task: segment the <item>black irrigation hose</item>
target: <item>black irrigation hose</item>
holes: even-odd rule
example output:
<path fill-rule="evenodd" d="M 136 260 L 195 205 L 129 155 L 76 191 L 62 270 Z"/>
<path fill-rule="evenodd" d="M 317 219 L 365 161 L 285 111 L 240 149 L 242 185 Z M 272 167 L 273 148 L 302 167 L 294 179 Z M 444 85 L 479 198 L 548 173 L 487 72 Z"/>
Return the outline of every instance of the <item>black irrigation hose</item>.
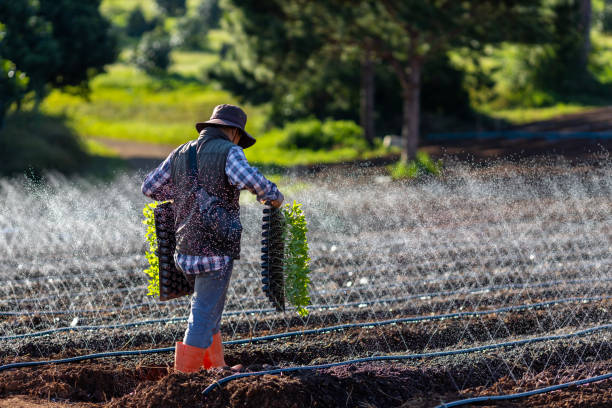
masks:
<path fill-rule="evenodd" d="M 224 378 L 208 387 L 207 389 L 228 381 L 244 376 L 259 375 L 311 369 L 323 368 L 369 361 L 413 359 L 461 354 L 532 343 L 549 340 L 555 340 L 585 335 L 594 332 L 612 328 L 612 324 L 593 327 L 577 332 L 561 335 L 547 336 L 489 345 L 472 348 L 440 352 L 427 353 L 398 356 L 379 356 L 317 366 L 290 367 L 290 368 L 256 372 L 254 373 L 246 373 L 238 377 L 232 376 Z M 118 351 L 91 354 L 56 360 L 20 362 L 0 366 L 0 372 L 10 369 L 43 365 L 69 363 L 100 358 L 140 355 L 168 352 L 174 352 L 176 347 L 168 347 L 155 349 Z M 265 336 L 255 338 L 236 340 L 225 342 L 222 344 L 230 345 L 245 344 L 285 337 L 287 337 L 287 333 Z M 294 332 L 294 335 L 300 335 L 300 332 Z M 391 324 L 389 320 L 386 324 Z"/>
<path fill-rule="evenodd" d="M 592 279 L 556 280 L 537 283 L 516 283 L 468 289 L 463 289 L 447 291 L 427 292 L 420 293 L 398 298 L 386 298 L 368 301 L 359 301 L 337 304 L 330 304 L 324 305 L 320 304 L 307 306 L 307 309 L 313 310 L 322 309 L 328 309 L 340 307 L 387 303 L 403 301 L 424 297 L 429 297 L 448 296 L 456 294 L 471 294 L 509 289 L 536 288 L 560 285 L 578 285 L 584 283 L 599 283 L 612 281 L 612 278 L 596 278 Z M 68 315 L 92 313 L 101 313 L 120 312 L 141 307 L 154 305 L 158 306 L 187 305 L 187 301 L 177 299 L 173 299 L 162 303 L 149 302 L 136 304 L 119 308 L 96 309 L 54 310 L 3 311 L 0 311 L 0 316 L 17 316 L 38 314 L 43 315 Z M 276 310 L 272 308 L 266 309 L 251 309 L 245 310 L 224 312 L 223 315 L 228 316 L 244 314 L 262 314 L 275 312 Z M 349 291 L 353 289 L 345 288 L 336 291 L 339 293 L 343 291 Z M 363 287 L 362 290 L 368 290 L 368 287 Z"/>
<path fill-rule="evenodd" d="M 612 329 L 612 324 L 598 326 L 572 333 L 539 337 L 493 344 L 456 350 L 434 352 L 403 355 L 390 355 L 376 356 L 325 364 L 308 366 L 299 366 L 245 373 L 235 374 L 221 379 L 209 385 L 201 394 L 206 395 L 216 388 L 230 381 L 241 378 L 253 376 L 258 376 L 270 374 L 278 374 L 292 372 L 313 370 L 330 368 L 340 366 L 356 364 L 367 362 L 402 360 L 416 360 L 424 358 L 440 357 L 478 352 L 507 347 L 511 347 L 540 342 L 545 341 L 557 340 L 586 335 L 598 331 Z"/>
<path fill-rule="evenodd" d="M 523 310 L 533 309 L 560 304 L 575 302 L 588 302 L 611 299 L 612 296 L 600 296 L 598 297 L 568 298 L 542 302 L 504 307 L 503 308 L 466 312 L 460 312 L 437 315 L 405 318 L 385 320 L 373 322 L 355 323 L 332 326 L 316 329 L 289 332 L 278 334 L 254 338 L 250 341 L 259 341 L 300 335 L 322 333 L 332 331 L 358 327 L 372 327 L 390 324 L 439 320 L 472 316 L 477 316 Z M 126 328 L 159 323 L 170 323 L 187 321 L 187 317 L 169 318 L 146 320 L 144 321 L 110 325 L 63 327 L 30 333 L 0 337 L 0 341 L 42 336 L 60 332 L 109 329 Z M 224 344 L 243 344 L 230 341 Z"/>
<path fill-rule="evenodd" d="M 511 400 L 559 390 L 573 386 L 588 384 L 605 380 L 612 378 L 612 373 L 608 373 L 602 375 L 560 384 L 543 388 L 536 389 L 525 392 L 511 394 L 490 396 L 477 397 L 454 401 L 452 402 L 439 405 L 435 408 L 447 408 L 473 404 L 475 403 L 499 401 L 502 400 Z"/>
<path fill-rule="evenodd" d="M 0 366 L 0 372 L 10 369 L 43 365 L 68 363 L 99 358 L 129 356 L 150 354 L 166 352 L 172 352 L 176 349 L 173 347 L 167 347 L 169 348 L 164 348 L 141 350 L 137 350 L 119 351 L 91 354 L 56 360 L 40 361 L 32 361 L 13 363 Z"/>

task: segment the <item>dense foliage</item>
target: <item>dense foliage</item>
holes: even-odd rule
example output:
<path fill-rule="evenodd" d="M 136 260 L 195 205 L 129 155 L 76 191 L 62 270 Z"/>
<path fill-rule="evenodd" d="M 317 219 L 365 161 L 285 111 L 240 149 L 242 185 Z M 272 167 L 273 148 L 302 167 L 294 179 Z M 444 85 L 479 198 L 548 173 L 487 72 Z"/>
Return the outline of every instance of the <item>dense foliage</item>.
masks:
<path fill-rule="evenodd" d="M 285 241 L 284 267 L 285 281 L 285 295 L 290 304 L 294 306 L 297 312 L 300 316 L 304 316 L 308 315 L 308 309 L 305 308 L 310 304 L 309 288 L 310 282 L 309 251 L 306 233 L 308 230 L 304 212 L 299 204 L 294 201 L 292 204 L 287 203 L 282 208 L 285 224 L 285 233 L 284 237 Z"/>
<path fill-rule="evenodd" d="M 587 70 L 588 56 L 590 41 L 585 41 L 585 24 L 590 24 L 590 21 L 584 21 L 584 0 L 556 0 L 552 9 L 553 13 L 551 20 L 551 42 L 545 49 L 536 65 L 533 80 L 535 87 L 564 94 L 581 93 L 588 87 L 592 91 L 601 88 Z"/>
<path fill-rule="evenodd" d="M 205 48 L 207 44 L 206 40 L 208 31 L 208 27 L 203 23 L 201 18 L 196 16 L 184 16 L 177 21 L 174 34 L 172 40 L 173 45 L 186 50 L 201 50 Z"/>
<path fill-rule="evenodd" d="M 331 149 L 339 147 L 351 147 L 364 150 L 367 147 L 362 130 L 357 124 L 351 121 L 337 121 L 329 120 L 322 122 L 316 119 L 309 119 L 298 121 L 288 124 L 282 131 L 287 135 L 282 147 L 315 150 Z"/>
<path fill-rule="evenodd" d="M 197 14 L 201 19 L 202 24 L 209 29 L 213 29 L 219 27 L 220 20 L 222 15 L 222 11 L 219 4 L 219 0 L 202 0 L 199 4 L 197 8 Z"/>
<path fill-rule="evenodd" d="M 158 6 L 163 13 L 169 16 L 179 16 L 185 14 L 187 8 L 186 5 L 186 0 L 155 0 Z"/>
<path fill-rule="evenodd" d="M 150 74 L 159 74 L 166 71 L 171 62 L 170 55 L 172 49 L 169 35 L 163 29 L 159 28 L 153 31 L 145 33 L 142 37 L 135 50 L 132 58 L 137 67 Z"/>
<path fill-rule="evenodd" d="M 131 11 L 128 17 L 126 26 L 125 30 L 127 35 L 131 37 L 140 37 L 146 32 L 153 30 L 156 26 L 159 20 L 155 19 L 147 20 L 145 16 L 140 7 L 137 7 Z"/>
<path fill-rule="evenodd" d="M 12 61 L 18 70 L 24 73 L 30 78 L 27 89 L 35 92 L 40 101 L 46 94 L 50 87 L 69 87 L 81 93 L 87 92 L 89 80 L 95 75 L 103 71 L 105 65 L 114 61 L 117 54 L 116 40 L 110 33 L 110 24 L 98 11 L 100 0 L 85 1 L 75 0 L 23 0 L 15 2 L 0 2 L 0 23 L 5 24 L 5 35 L 0 45 L 0 57 Z"/>

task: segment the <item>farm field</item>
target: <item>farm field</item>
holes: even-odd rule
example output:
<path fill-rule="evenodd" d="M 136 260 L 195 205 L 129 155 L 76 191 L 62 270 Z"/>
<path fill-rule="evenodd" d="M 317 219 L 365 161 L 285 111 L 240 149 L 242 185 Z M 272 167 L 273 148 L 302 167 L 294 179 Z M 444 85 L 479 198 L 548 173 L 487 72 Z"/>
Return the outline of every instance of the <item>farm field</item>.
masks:
<path fill-rule="evenodd" d="M 222 324 L 227 364 L 244 363 L 248 372 L 367 359 L 360 363 L 283 373 L 255 375 L 224 382 L 230 371 L 213 370 L 187 375 L 172 371 L 174 341 L 182 339 L 190 306 L 187 297 L 162 303 L 146 295 L 144 226 L 141 211 L 147 201 L 140 193 L 141 174 L 127 174 L 103 185 L 51 175 L 45 188 L 14 180 L 0 179 L 0 246 L 7 248 L 0 256 L 0 406 L 163 407 L 220 406 L 284 407 L 289 406 L 434 406 L 464 398 L 521 392 L 605 374 L 612 371 L 612 266 L 612 167 L 605 156 L 598 162 L 569 164 L 561 160 L 515 163 L 499 161 L 477 166 L 448 161 L 443 178 L 406 183 L 389 182 L 382 169 L 370 167 L 340 167 L 309 175 L 284 175 L 281 185 L 301 185 L 286 197 L 302 203 L 309 223 L 312 275 L 310 315 L 302 319 L 293 311 L 275 313 L 260 289 L 260 258 L 261 208 L 250 195 L 242 198 L 243 233 L 241 258 L 235 265 Z M 612 399 L 608 380 L 509 402 L 505 406 L 603 406 Z M 157 349 L 151 354 L 112 356 L 64 364 L 8 368 L 11 363 L 59 359 L 98 353 Z M 219 385 L 202 393 L 217 380 Z"/>

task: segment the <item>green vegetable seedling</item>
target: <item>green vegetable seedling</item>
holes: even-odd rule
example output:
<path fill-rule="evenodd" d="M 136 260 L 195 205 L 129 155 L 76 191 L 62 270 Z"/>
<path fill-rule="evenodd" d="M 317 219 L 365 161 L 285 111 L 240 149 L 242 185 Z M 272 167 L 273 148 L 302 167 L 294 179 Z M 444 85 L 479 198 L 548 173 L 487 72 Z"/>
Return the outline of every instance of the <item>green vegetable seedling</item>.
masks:
<path fill-rule="evenodd" d="M 287 203 L 282 207 L 282 211 L 285 225 L 283 238 L 285 242 L 284 257 L 285 293 L 287 300 L 295 307 L 297 312 L 301 316 L 309 315 L 306 306 L 310 304 L 310 298 L 308 288 L 310 284 L 309 250 L 306 233 L 308 231 L 305 216 L 300 204 L 294 202 L 291 204 Z"/>
<path fill-rule="evenodd" d="M 159 296 L 160 292 L 159 281 L 159 261 L 156 252 L 158 248 L 154 215 L 154 210 L 161 202 L 156 201 L 148 204 L 143 208 L 143 214 L 145 218 L 142 223 L 147 226 L 145 238 L 149 245 L 149 249 L 144 253 L 150 266 L 143 271 L 149 278 L 147 289 L 148 289 L 147 295 L 154 296 Z"/>

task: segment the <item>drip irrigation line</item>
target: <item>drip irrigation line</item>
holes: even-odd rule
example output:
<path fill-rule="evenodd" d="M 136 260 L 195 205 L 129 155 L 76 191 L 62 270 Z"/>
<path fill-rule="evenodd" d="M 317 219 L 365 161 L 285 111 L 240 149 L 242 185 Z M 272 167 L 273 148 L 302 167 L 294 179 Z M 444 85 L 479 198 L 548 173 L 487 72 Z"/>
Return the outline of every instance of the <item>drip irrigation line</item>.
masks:
<path fill-rule="evenodd" d="M 55 360 L 41 361 L 32 361 L 13 363 L 0 366 L 0 372 L 10 369 L 15 368 L 29 367 L 36 366 L 54 364 L 59 364 L 75 362 L 100 358 L 130 356 L 151 354 L 167 352 L 174 352 L 175 347 L 164 348 L 141 350 L 132 350 L 108 352 L 84 355 Z"/>
<path fill-rule="evenodd" d="M 386 298 L 367 301 L 357 301 L 340 304 L 322 305 L 313 305 L 306 307 L 309 309 L 329 309 L 350 306 L 365 306 L 374 304 L 391 303 L 396 303 L 416 299 L 421 299 L 445 296 L 451 296 L 457 294 L 471 294 L 486 293 L 494 291 L 509 289 L 536 288 L 554 286 L 561 284 L 567 285 L 585 283 L 600 283 L 604 281 L 612 281 L 612 278 L 608 279 L 594 279 L 562 281 L 551 281 L 535 284 L 515 284 L 485 287 L 470 289 L 464 289 L 448 291 L 428 292 L 420 293 L 398 298 Z M 269 309 L 273 311 L 275 309 Z"/>
<path fill-rule="evenodd" d="M 419 298 L 432 297 L 449 296 L 457 294 L 473 294 L 510 289 L 537 288 L 561 285 L 573 285 L 585 283 L 599 283 L 612 281 L 612 278 L 596 278 L 594 279 L 560 280 L 549 281 L 537 283 L 517 283 L 469 289 L 463 289 L 447 291 L 427 292 L 420 293 L 398 298 L 387 298 L 368 301 L 359 301 L 336 304 L 320 304 L 307 306 L 307 308 L 312 310 L 331 309 L 340 307 L 379 304 L 384 303 L 395 303 Z M 0 316 L 15 316 L 39 314 L 40 315 L 69 315 L 93 313 L 104 313 L 121 312 L 127 310 L 148 306 L 158 306 L 187 305 L 189 302 L 185 299 L 176 299 L 162 303 L 152 302 L 140 303 L 119 308 L 93 309 L 36 310 L 24 311 L 0 311 Z M 267 308 L 265 309 L 252 309 L 224 312 L 223 316 L 229 316 L 245 314 L 260 314 L 276 312 L 275 308 Z M 351 288 L 337 290 L 339 293 L 352 291 L 356 290 Z M 368 287 L 359 287 L 360 290 L 368 290 Z"/>
<path fill-rule="evenodd" d="M 242 374 L 238 377 L 232 376 L 225 378 L 207 388 L 213 387 L 217 384 L 246 376 L 270 374 L 302 370 L 318 369 L 370 361 L 417 359 L 429 357 L 437 357 L 477 352 L 506 347 L 528 344 L 545 341 L 563 339 L 580 336 L 612 328 L 612 324 L 607 324 L 586 329 L 576 332 L 560 335 L 546 336 L 500 343 L 470 348 L 456 350 L 404 355 L 398 355 L 376 356 L 336 363 L 331 363 L 318 366 L 304 366 L 248 373 Z M 0 366 L 0 372 L 10 369 L 43 365 L 68 363 L 101 358 L 140 355 L 175 351 L 175 347 L 153 349 L 118 351 L 91 354 L 56 360 L 36 361 L 19 362 Z M 245 344 L 285 337 L 287 333 L 273 335 L 223 342 L 224 345 L 232 345 Z"/>
<path fill-rule="evenodd" d="M 543 388 L 536 389 L 525 392 L 511 394 L 490 396 L 477 397 L 454 401 L 449 403 L 439 405 L 435 408 L 447 408 L 473 404 L 477 403 L 516 399 L 559 390 L 573 386 L 577 386 L 607 380 L 612 378 L 612 373 L 608 373 L 602 375 L 560 384 Z"/>
<path fill-rule="evenodd" d="M 558 335 L 553 335 L 499 343 L 455 350 L 413 354 L 403 355 L 387 355 L 367 357 L 339 362 L 307 366 L 298 366 L 245 373 L 234 374 L 216 381 L 208 386 L 201 394 L 206 395 L 216 388 L 230 381 L 241 378 L 271 374 L 275 374 L 322 369 L 368 362 L 383 361 L 406 360 L 416 360 L 424 358 L 440 357 L 486 351 L 501 348 L 518 346 L 540 342 L 558 340 L 587 335 L 594 332 L 605 330 L 612 329 L 612 324 L 598 326 L 576 332 Z"/>
<path fill-rule="evenodd" d="M 533 309 L 555 305 L 577 302 L 583 303 L 610 299 L 612 296 L 601 296 L 597 297 L 579 297 L 560 299 L 549 301 L 504 307 L 495 309 L 449 313 L 437 315 L 404 318 L 384 320 L 373 322 L 354 323 L 331 326 L 315 329 L 309 329 L 253 338 L 249 342 L 262 341 L 294 336 L 323 333 L 328 332 L 352 328 L 365 327 L 374 327 L 392 324 L 405 323 L 414 323 L 455 318 L 479 316 L 516 311 Z M 63 327 L 31 333 L 5 336 L 0 337 L 0 341 L 37 337 L 62 332 L 127 328 L 151 324 L 181 322 L 187 321 L 187 317 L 177 317 L 175 318 L 166 318 L 119 324 L 87 326 L 77 326 Z M 244 340 L 229 341 L 223 344 L 243 344 Z"/>
<path fill-rule="evenodd" d="M 302 366 L 238 374 L 221 379 L 207 388 L 208 392 L 214 387 L 237 378 L 255 375 L 273 374 L 285 372 L 325 368 L 371 361 L 381 361 L 415 359 L 446 356 L 470 353 L 534 343 L 583 336 L 595 332 L 612 328 L 612 324 L 598 326 L 572 333 L 532 338 L 456 350 L 404 355 L 395 355 L 377 356 L 315 366 Z M 17 368 L 43 365 L 68 363 L 100 358 L 128 356 L 170 352 L 174 351 L 176 347 L 169 347 L 156 349 L 117 351 L 91 354 L 56 360 L 20 362 L 0 366 L 0 372 L 13 368 Z M 243 344 L 250 343 L 261 338 L 228 341 L 222 344 Z M 264 336 L 267 340 L 273 336 Z"/>
<path fill-rule="evenodd" d="M 170 318 L 154 319 L 143 321 L 120 324 L 102 325 L 78 326 L 72 326 L 56 328 L 32 333 L 4 336 L 0 337 L 0 341 L 43 336 L 62 332 L 77 331 L 96 330 L 111 329 L 135 327 L 143 325 L 149 325 L 159 323 L 165 323 L 182 322 L 187 321 L 188 317 L 179 317 L 175 318 Z"/>

